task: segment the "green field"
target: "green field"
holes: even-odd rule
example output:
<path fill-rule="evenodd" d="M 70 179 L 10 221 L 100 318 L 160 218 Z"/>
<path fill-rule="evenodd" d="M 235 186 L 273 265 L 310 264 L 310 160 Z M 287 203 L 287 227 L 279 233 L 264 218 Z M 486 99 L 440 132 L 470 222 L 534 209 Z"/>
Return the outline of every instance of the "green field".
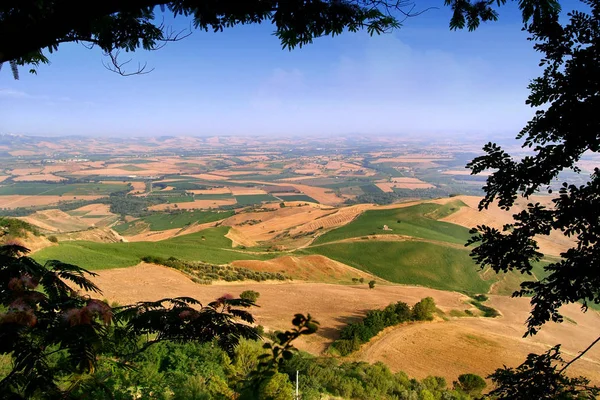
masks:
<path fill-rule="evenodd" d="M 229 227 L 220 227 L 207 229 L 197 233 L 177 237 L 163 241 L 151 242 L 100 243 L 85 241 L 62 242 L 58 246 L 46 247 L 31 256 L 39 262 L 44 262 L 50 259 L 56 259 L 93 270 L 133 266 L 140 262 L 141 257 L 150 256 L 168 258 L 172 256 L 185 261 L 202 261 L 215 264 L 223 264 L 242 259 L 264 260 L 278 256 L 278 253 L 266 254 L 254 254 L 235 251 L 231 247 L 231 240 L 223 236 L 228 232 Z"/>
<path fill-rule="evenodd" d="M 246 195 L 234 196 L 238 204 L 243 206 L 248 205 L 260 204 L 263 202 L 278 202 L 278 199 L 270 195 L 262 194 L 257 195 Z"/>
<path fill-rule="evenodd" d="M 460 244 L 464 244 L 470 238 L 469 229 L 450 223 L 439 221 L 435 219 L 445 216 L 459 208 L 460 204 L 452 202 L 453 206 L 427 203 L 404 208 L 384 210 L 368 210 L 350 223 L 325 234 L 316 239 L 314 243 L 318 244 L 374 234 L 391 234 L 411 236 L 418 238 Z M 383 230 L 383 225 L 387 225 L 390 230 Z"/>
<path fill-rule="evenodd" d="M 119 169 L 129 171 L 142 171 L 145 169 L 134 165 L 124 165 L 117 168 Z"/>
<path fill-rule="evenodd" d="M 176 228 L 182 228 L 193 223 L 197 223 L 199 224 L 216 221 L 227 218 L 233 215 L 234 211 L 218 212 L 193 210 L 195 211 L 181 211 L 169 213 L 158 213 L 127 223 L 118 225 L 113 228 L 116 231 L 121 234 L 132 228 L 139 221 L 145 222 L 149 227 L 151 231 L 158 231 Z"/>
<path fill-rule="evenodd" d="M 483 280 L 479 273 L 479 269 L 470 258 L 468 250 L 429 243 L 416 241 L 387 242 L 383 241 L 362 241 L 358 242 L 340 243 L 309 247 L 297 253 L 304 254 L 320 254 L 370 273 L 392 282 L 404 284 L 419 285 L 445 290 L 452 290 L 479 293 L 486 293 L 496 278 L 492 275 L 488 281 Z"/>
<path fill-rule="evenodd" d="M 307 195 L 301 194 L 297 195 L 289 195 L 283 196 L 279 195 L 276 197 L 278 197 L 284 201 L 304 201 L 308 202 L 319 203 L 318 201 Z"/>
<path fill-rule="evenodd" d="M 75 196 L 80 195 L 108 195 L 114 192 L 126 190 L 128 186 L 124 183 L 86 183 L 64 184 L 58 183 L 54 184 L 44 183 L 27 183 L 17 183 L 0 187 L 0 195 L 29 195 L 33 196 L 38 195 L 71 195 Z"/>

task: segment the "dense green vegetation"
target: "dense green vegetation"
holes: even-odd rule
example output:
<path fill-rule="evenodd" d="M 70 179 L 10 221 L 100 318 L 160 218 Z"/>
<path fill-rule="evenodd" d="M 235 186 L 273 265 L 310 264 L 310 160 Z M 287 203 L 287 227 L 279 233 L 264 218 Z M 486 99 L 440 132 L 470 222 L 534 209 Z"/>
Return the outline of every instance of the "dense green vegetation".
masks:
<path fill-rule="evenodd" d="M 260 204 L 264 202 L 278 202 L 278 199 L 270 195 L 262 194 L 256 195 L 246 195 L 234 196 L 238 204 L 243 206 L 248 205 Z"/>
<path fill-rule="evenodd" d="M 307 195 L 301 194 L 297 194 L 299 195 L 278 195 L 279 198 L 285 201 L 304 201 L 308 202 L 319 203 L 318 201 Z"/>
<path fill-rule="evenodd" d="M 224 266 L 198 262 L 183 261 L 173 257 L 166 258 L 153 256 L 144 256 L 141 260 L 145 262 L 167 266 L 182 271 L 191 277 L 194 282 L 202 284 L 210 284 L 214 280 L 223 280 L 228 282 L 237 281 L 253 280 L 258 282 L 268 280 L 278 280 L 282 281 L 288 279 L 284 274 L 267 272 L 254 271 L 246 268 L 230 266 Z"/>
<path fill-rule="evenodd" d="M 248 259 L 259 260 L 269 259 L 277 256 L 277 253 L 267 254 L 258 254 L 235 251 L 231 247 L 231 240 L 223 236 L 229 231 L 228 226 L 208 229 L 192 234 L 180 236 L 156 242 L 99 243 L 84 241 L 62 242 L 58 245 L 42 249 L 34 254 L 33 258 L 40 262 L 44 262 L 50 259 L 59 259 L 91 270 L 132 266 L 138 264 L 142 258 L 150 254 L 157 257 L 168 258 L 175 255 L 180 259 L 186 261 L 201 261 L 216 264 L 224 264 L 236 260 Z"/>
<path fill-rule="evenodd" d="M 81 195 L 108 195 L 111 193 L 126 190 L 129 186 L 124 183 L 73 183 L 69 184 L 59 183 L 24 183 L 16 183 L 0 187 L 0 195 L 55 195 L 59 196 L 66 195 L 70 195 L 74 196 Z"/>
<path fill-rule="evenodd" d="M 474 293 L 486 293 L 494 281 L 485 281 L 469 256 L 469 250 L 419 241 L 357 241 L 322 245 L 310 247 L 297 252 L 301 254 L 320 254 L 349 265 L 371 273 L 389 281 L 397 283 L 419 285 L 445 290 L 468 291 Z"/>
<path fill-rule="evenodd" d="M 148 225 L 150 231 L 158 231 L 176 228 L 182 228 L 190 225 L 194 223 L 203 224 L 203 223 L 212 222 L 227 218 L 233 215 L 234 211 L 215 212 L 217 211 L 203 211 L 197 210 L 189 211 L 179 210 L 181 211 L 162 212 L 158 212 L 131 222 L 118 225 L 113 228 L 117 232 L 121 233 L 125 232 L 141 221 Z"/>
<path fill-rule="evenodd" d="M 0 236 L 8 236 L 16 238 L 21 238 L 26 236 L 28 231 L 36 236 L 40 234 L 38 229 L 34 226 L 24 221 L 18 219 L 12 218 L 0 217 Z"/>
<path fill-rule="evenodd" d="M 109 349 L 101 358 L 93 379 L 85 386 L 77 388 L 73 394 L 75 398 L 87 397 L 100 400 L 146 398 L 165 400 L 188 400 L 192 399 L 215 400 L 235 398 L 241 394 L 240 399 L 250 399 L 243 389 L 251 373 L 259 364 L 261 355 L 266 354 L 260 341 L 242 340 L 231 357 L 213 343 L 181 343 L 163 342 L 152 346 L 131 360 L 130 365 L 134 368 L 115 368 Z M 299 389 L 303 400 L 318 400 L 327 395 L 356 400 L 431 399 L 466 400 L 472 399 L 462 388 L 472 388 L 465 383 L 472 381 L 463 379 L 465 384 L 450 388 L 444 378 L 430 376 L 420 381 L 412 379 L 402 372 L 392 373 L 384 363 L 371 364 L 363 362 L 341 362 L 334 358 L 322 358 L 299 352 L 288 360 L 284 361 L 279 372 L 262 384 L 259 390 L 260 400 L 293 400 L 296 371 L 300 372 Z M 57 363 L 64 361 L 57 357 L 53 361 Z"/>
<path fill-rule="evenodd" d="M 454 211 L 460 207 L 459 202 L 452 202 L 453 206 L 428 203 L 402 208 L 383 210 L 367 210 L 352 222 L 339 228 L 330 231 L 316 239 L 314 243 L 318 244 L 375 234 L 388 234 L 403 235 L 430 240 L 453 243 L 463 245 L 470 237 L 468 229 L 455 224 L 435 220 Z M 383 225 L 387 225 L 390 230 L 383 230 Z"/>
<path fill-rule="evenodd" d="M 433 298 L 427 297 L 415 304 L 412 308 L 407 304 L 403 302 L 392 303 L 382 310 L 371 310 L 367 312 L 365 317 L 360 321 L 347 324 L 340 332 L 340 338 L 331 344 L 331 349 L 343 356 L 348 355 L 360 349 L 361 344 L 366 343 L 385 328 L 410 321 L 431 321 L 436 310 L 436 306 Z"/>

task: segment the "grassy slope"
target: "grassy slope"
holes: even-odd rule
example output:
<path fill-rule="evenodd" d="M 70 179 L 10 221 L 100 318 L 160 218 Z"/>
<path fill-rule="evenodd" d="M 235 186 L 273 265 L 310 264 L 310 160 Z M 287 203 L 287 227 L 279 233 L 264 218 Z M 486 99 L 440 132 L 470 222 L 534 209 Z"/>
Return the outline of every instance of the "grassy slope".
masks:
<path fill-rule="evenodd" d="M 116 226 L 113 229 L 119 233 L 123 233 L 129 230 L 141 221 L 147 223 L 151 231 L 158 231 L 176 228 L 182 228 L 193 223 L 204 224 L 202 223 L 212 222 L 227 218 L 233 215 L 234 211 L 221 212 L 199 211 L 184 211 L 170 214 L 164 213 L 158 213 L 142 218 L 138 220 Z"/>
<path fill-rule="evenodd" d="M 448 214 L 452 207 L 442 206 L 436 204 L 426 203 L 404 208 L 384 210 L 369 210 L 360 215 L 357 219 L 348 224 L 324 234 L 315 240 L 315 244 L 319 244 L 356 237 L 366 236 L 372 234 L 391 234 L 411 236 L 418 238 L 460 244 L 464 244 L 470 236 L 467 229 L 458 225 L 435 220 L 434 218 L 440 218 Z M 455 204 L 453 212 L 460 207 L 460 204 L 452 202 L 451 204 Z M 387 225 L 392 231 L 383 231 L 383 225 Z"/>
<path fill-rule="evenodd" d="M 112 268 L 132 266 L 139 263 L 141 257 L 149 255 L 167 258 L 173 256 L 183 260 L 192 261 L 203 261 L 218 264 L 223 264 L 236 260 L 245 259 L 262 260 L 276 257 L 278 253 L 268 254 L 255 254 L 238 252 L 231 250 L 231 241 L 223 236 L 229 231 L 228 227 L 209 228 L 194 234 L 181 236 L 158 242 L 104 243 L 82 241 L 64 242 L 56 246 L 49 247 L 36 252 L 33 256 L 37 261 L 44 262 L 49 259 L 56 259 L 94 270 Z"/>
<path fill-rule="evenodd" d="M 243 195 L 235 196 L 236 201 L 240 205 L 250 205 L 259 204 L 263 202 L 278 202 L 278 199 L 270 195 L 262 194 L 256 195 Z"/>
<path fill-rule="evenodd" d="M 122 183 L 88 183 L 66 184 L 54 183 L 56 184 L 42 183 L 37 183 L 18 183 L 0 187 L 0 195 L 74 195 L 107 195 L 113 192 L 121 191 L 127 188 L 126 184 Z"/>
<path fill-rule="evenodd" d="M 468 291 L 478 293 L 486 293 L 493 281 L 484 281 L 478 272 L 477 268 L 469 256 L 470 251 L 431 243 L 414 241 L 396 242 L 374 241 L 338 243 L 307 248 L 301 253 L 320 254 L 368 272 L 395 283 L 421 285 L 446 290 Z"/>

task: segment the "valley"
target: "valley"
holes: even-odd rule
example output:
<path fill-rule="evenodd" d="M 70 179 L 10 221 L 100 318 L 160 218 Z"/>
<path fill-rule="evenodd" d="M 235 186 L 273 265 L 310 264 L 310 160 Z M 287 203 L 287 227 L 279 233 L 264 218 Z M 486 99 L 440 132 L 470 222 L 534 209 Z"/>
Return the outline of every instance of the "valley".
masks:
<path fill-rule="evenodd" d="M 569 321 L 548 324 L 538 336 L 522 339 L 529 306 L 528 298 L 509 298 L 523 280 L 544 278 L 543 266 L 569 248 L 573 242 L 556 233 L 539 237 L 539 247 L 544 256 L 533 268 L 531 278 L 512 272 L 498 275 L 489 270 L 479 270 L 465 245 L 471 227 L 483 223 L 499 229 L 530 202 L 551 206 L 552 197 L 542 194 L 519 200 L 510 212 L 493 207 L 478 211 L 485 177 L 465 175 L 464 164 L 476 154 L 469 145 L 408 142 L 349 140 L 344 142 L 289 140 L 276 141 L 266 147 L 262 141 L 245 138 L 193 138 L 183 143 L 181 138 L 154 138 L 148 141 L 124 140 L 121 144 L 98 138 L 92 144 L 60 139 L 51 146 L 23 136 L 2 157 L 0 189 L 0 212 L 4 218 L 15 218 L 35 228 L 36 234 L 4 235 L 3 241 L 16 241 L 33 249 L 32 258 L 41 263 L 55 259 L 82 267 L 99 274 L 93 279 L 103 291 L 101 298 L 122 304 L 179 296 L 191 296 L 206 302 L 227 294 L 236 296 L 246 289 L 260 292 L 259 306 L 251 311 L 267 334 L 287 328 L 294 313 L 309 313 L 321 323 L 320 331 L 297 342 L 297 347 L 314 355 L 332 356 L 328 348 L 346 323 L 360 319 L 368 310 L 380 309 L 400 300 L 411 305 L 426 297 L 433 297 L 438 309 L 434 320 L 389 327 L 344 360 L 386 363 L 391 369 L 422 379 L 430 375 L 442 376 L 450 382 L 466 372 L 486 376 L 503 365 L 515 366 L 530 352 L 541 352 L 561 342 L 565 356 L 573 357 L 590 342 L 600 326 L 600 316 L 593 308 L 583 314 L 575 303 L 564 308 Z M 590 351 L 572 371 L 600 383 L 600 350 Z M 489 318 L 473 302 L 476 295 L 485 295 L 484 304 L 500 314 Z"/>

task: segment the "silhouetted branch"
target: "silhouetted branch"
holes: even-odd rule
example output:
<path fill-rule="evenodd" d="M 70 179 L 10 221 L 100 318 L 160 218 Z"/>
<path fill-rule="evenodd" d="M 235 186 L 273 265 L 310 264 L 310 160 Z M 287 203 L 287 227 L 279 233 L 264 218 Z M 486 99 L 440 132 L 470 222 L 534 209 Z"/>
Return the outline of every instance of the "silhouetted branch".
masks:
<path fill-rule="evenodd" d="M 567 363 L 559 372 L 559 373 L 563 373 L 568 367 L 580 358 L 587 352 L 596 344 L 600 341 L 600 337 L 599 337 L 593 341 L 588 347 L 577 356 Z"/>
<path fill-rule="evenodd" d="M 133 60 L 130 59 L 121 63 L 118 59 L 120 53 L 120 49 L 115 51 L 111 51 L 103 54 L 109 58 L 110 63 L 108 62 L 102 61 L 103 66 L 110 71 L 118 74 L 122 76 L 127 76 L 148 74 L 154 70 L 154 67 L 146 71 L 147 63 L 142 64 L 138 62 L 138 67 L 136 71 L 132 72 L 127 72 L 122 68 Z"/>

